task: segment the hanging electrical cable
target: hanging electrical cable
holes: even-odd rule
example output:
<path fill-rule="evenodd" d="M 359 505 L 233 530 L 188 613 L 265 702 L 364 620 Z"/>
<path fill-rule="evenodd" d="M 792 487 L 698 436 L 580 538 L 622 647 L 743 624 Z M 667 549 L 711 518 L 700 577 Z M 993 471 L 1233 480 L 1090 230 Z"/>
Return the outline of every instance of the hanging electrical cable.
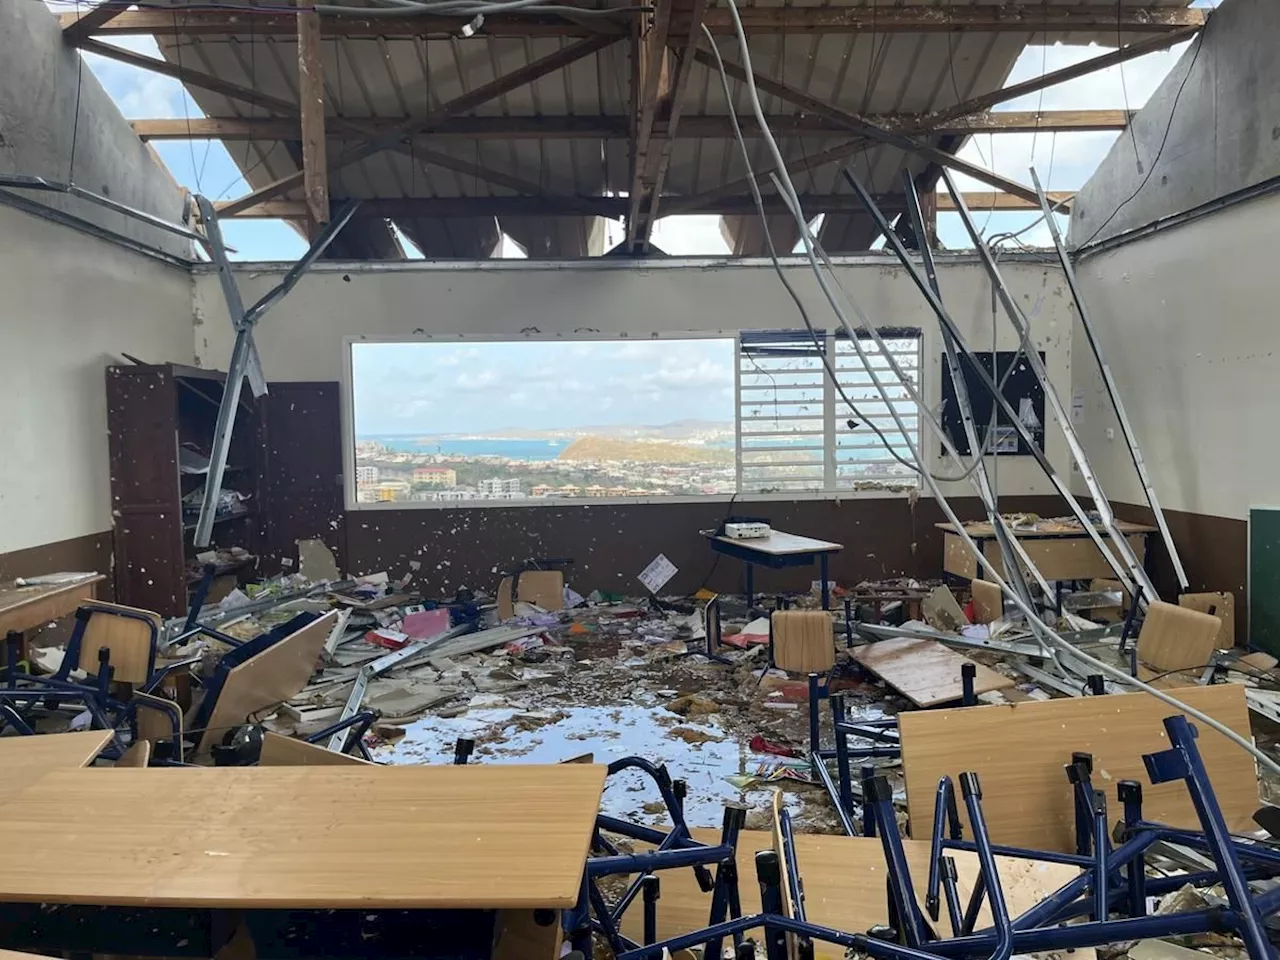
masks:
<path fill-rule="evenodd" d="M 1056 634 L 1034 609 L 1020 598 L 968 533 L 929 471 L 920 472 L 942 512 L 992 582 L 996 583 L 1046 643 L 1049 653 L 1061 653 L 1082 662 L 1105 676 L 1148 693 L 1220 733 L 1255 757 L 1259 763 L 1280 775 L 1280 764 L 1231 728 L 1205 713 L 1113 666 L 1084 653 Z M 755 86 L 747 40 L 735 0 L 727 0 L 743 62 L 748 96 L 755 118 L 781 177 L 777 181 L 784 203 L 792 214 L 800 233 L 800 237 L 820 287 L 841 324 L 851 336 L 856 349 L 862 352 L 850 324 L 819 265 L 814 243 L 797 196 L 786 172 L 786 166 L 765 117 Z M 873 377 L 902 433 L 905 442 L 918 464 L 921 460 L 919 450 L 901 421 L 901 416 L 888 400 L 878 377 Z"/>
<path fill-rule="evenodd" d="M 747 182 L 760 218 L 768 252 L 780 281 L 795 304 L 826 372 L 840 398 L 859 421 L 869 427 L 894 459 L 913 473 L 919 474 L 922 469 L 918 461 L 913 462 L 902 457 L 888 437 L 867 415 L 863 414 L 844 389 L 827 355 L 816 327 L 813 323 L 803 302 L 781 266 L 769 227 L 763 202 L 744 137 L 733 106 L 731 90 L 721 55 L 708 28 L 703 24 L 702 29 L 710 50 L 716 61 L 723 91 L 729 108 L 730 121 L 747 170 Z M 958 476 L 934 476 L 941 482 L 959 482 L 968 478 L 981 462 L 981 456 L 977 456 Z M 958 463 L 962 462 L 957 452 L 954 457 Z"/>

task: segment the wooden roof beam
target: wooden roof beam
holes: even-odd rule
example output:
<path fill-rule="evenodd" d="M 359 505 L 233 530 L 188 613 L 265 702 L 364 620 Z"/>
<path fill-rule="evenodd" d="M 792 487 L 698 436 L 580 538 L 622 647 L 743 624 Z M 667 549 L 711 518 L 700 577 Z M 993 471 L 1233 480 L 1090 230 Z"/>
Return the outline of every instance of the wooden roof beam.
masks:
<path fill-rule="evenodd" d="M 672 57 L 666 48 L 675 0 L 655 0 L 653 14 L 634 23 L 631 47 L 632 78 L 631 89 L 631 170 L 625 246 L 632 251 L 647 244 L 648 229 L 642 226 L 642 211 L 647 209 L 652 182 L 648 177 L 649 155 L 655 120 L 661 102 L 671 95 L 674 85 Z"/>
<path fill-rule="evenodd" d="M 118 4 L 117 0 L 103 0 L 99 5 L 80 14 L 72 14 L 70 24 L 63 16 L 63 41 L 72 44 L 77 44 L 87 37 L 99 31 L 113 20 L 127 11 L 127 7 Z"/>
<path fill-rule="evenodd" d="M 435 125 L 456 115 L 469 112 L 479 106 L 550 73 L 558 71 L 584 57 L 595 53 L 613 43 L 618 38 L 599 35 L 577 41 L 555 52 L 516 69 L 447 102 L 426 118 L 412 118 L 350 150 L 345 151 L 329 162 L 329 173 L 390 149 L 397 149 L 405 145 L 405 140 L 431 131 Z M 233 215 L 236 210 L 250 207 L 301 186 L 303 174 L 299 172 L 275 180 L 232 202 L 227 208 Z"/>
<path fill-rule="evenodd" d="M 821 33 L 825 34 L 971 32 L 1049 33 L 1051 40 L 1072 33 L 1156 35 L 1204 25 L 1206 11 L 1188 8 L 1094 3 L 1074 6 L 1037 3 L 957 5 L 950 9 L 926 5 L 892 7 L 850 6 L 806 7 L 749 7 L 741 10 L 745 29 L 752 35 Z M 161 11 L 145 10 L 108 14 L 100 7 L 80 16 L 65 13 L 61 18 L 65 36 L 74 43 L 87 36 L 136 35 L 175 36 L 294 37 L 292 15 L 266 12 L 249 13 L 208 10 Z M 324 17 L 321 34 L 327 38 L 417 38 L 428 36 L 460 38 L 462 18 L 430 16 L 386 18 Z M 588 24 L 556 16 L 490 15 L 474 37 L 594 36 L 604 27 L 625 36 L 628 20 L 593 20 Z M 715 35 L 731 35 L 734 31 L 726 9 L 707 9 L 704 21 Z M 678 37 L 688 33 L 693 14 L 673 18 L 669 29 Z M 88 20 L 97 13 L 110 17 L 100 22 Z"/>
<path fill-rule="evenodd" d="M 674 57 L 675 77 L 668 96 L 658 106 L 662 127 L 646 154 L 642 185 L 645 192 L 640 209 L 632 214 L 639 219 L 635 235 L 631 240 L 633 253 L 648 252 L 652 231 L 659 218 L 659 210 L 675 140 L 680 136 L 687 91 L 693 71 L 694 53 L 703 36 L 701 26 L 709 0 L 677 0 L 681 4 L 676 13 L 687 14 L 689 24 L 680 47 L 669 51 L 669 56 Z"/>
<path fill-rule="evenodd" d="M 629 119 L 624 116 L 574 116 L 490 117 L 458 117 L 442 123 L 429 134 L 432 140 L 504 140 L 627 139 Z M 968 135 L 989 133 L 1074 132 L 1123 130 L 1131 114 L 1123 110 L 1067 110 L 1059 111 L 1010 111 L 988 112 L 946 123 L 934 131 L 940 134 Z M 222 139 L 232 141 L 257 140 L 297 140 L 301 135 L 298 121 L 287 117 L 273 118 L 206 117 L 142 119 L 131 121 L 135 133 L 144 140 Z M 818 117 L 770 117 L 770 126 L 776 136 L 842 135 L 846 129 Z M 674 139 L 720 139 L 734 136 L 727 116 L 684 116 L 680 123 Z M 403 123 L 407 117 L 359 121 L 367 134 L 329 130 L 330 140 L 383 132 Z M 923 119 L 918 115 L 868 115 L 867 120 L 887 128 L 917 126 Z M 761 133 L 751 118 L 739 118 L 745 137 L 755 139 Z M 656 124 L 658 131 L 670 140 L 670 125 Z"/>
<path fill-rule="evenodd" d="M 363 201 L 355 217 L 394 218 L 466 218 L 495 216 L 566 217 L 599 216 L 617 219 L 626 215 L 630 205 L 627 197 L 598 197 L 543 194 L 519 196 L 372 199 Z M 999 211 L 1039 211 L 1039 205 L 1007 194 L 980 191 L 963 193 L 965 202 L 974 212 Z M 800 199 L 806 213 L 848 214 L 861 212 L 863 208 L 853 194 L 802 195 Z M 289 219 L 305 216 L 305 202 L 293 200 L 271 200 L 239 212 L 234 216 L 247 219 Z M 740 215 L 755 213 L 754 202 L 748 194 L 716 199 L 697 210 L 703 214 Z M 901 193 L 877 196 L 877 201 L 884 209 L 899 212 L 904 204 Z M 775 195 L 764 197 L 766 213 L 785 213 L 781 199 Z M 935 193 L 939 212 L 952 212 L 955 208 L 949 195 Z M 1055 203 L 1069 201 L 1075 194 L 1068 192 L 1049 192 L 1049 199 Z M 219 212 L 224 217 L 227 204 L 223 203 Z"/>
<path fill-rule="evenodd" d="M 329 219 L 329 191 L 323 67 L 321 52 L 320 16 L 312 11 L 299 10 L 296 17 L 297 25 L 298 87 L 300 103 L 300 132 L 304 185 L 304 198 L 307 209 L 306 228 L 308 239 L 314 242 Z"/>
<path fill-rule="evenodd" d="M 758 91 L 776 96 L 808 113 L 825 118 L 864 138 L 917 155 L 960 172 L 1000 190 L 1033 202 L 1038 201 L 1035 192 L 1024 185 L 939 149 L 931 144 L 897 131 L 878 126 L 865 118 L 837 108 L 821 100 L 756 71 L 751 76 Z M 740 64 L 724 59 L 723 64 L 725 72 L 730 78 L 746 83 L 749 74 Z M 697 59 L 714 71 L 718 69 L 714 55 L 705 49 L 699 49 L 696 54 Z"/>

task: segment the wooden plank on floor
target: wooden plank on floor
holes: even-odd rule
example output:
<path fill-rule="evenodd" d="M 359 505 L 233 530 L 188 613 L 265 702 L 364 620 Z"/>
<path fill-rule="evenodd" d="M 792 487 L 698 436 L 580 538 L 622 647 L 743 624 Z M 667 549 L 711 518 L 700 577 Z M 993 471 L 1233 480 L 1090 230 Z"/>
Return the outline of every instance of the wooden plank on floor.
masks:
<path fill-rule="evenodd" d="M 1063 769 L 1077 750 L 1094 756 L 1094 783 L 1106 792 L 1116 820 L 1119 816 L 1114 787 L 1122 778 L 1136 780 L 1143 784 L 1145 817 L 1177 827 L 1200 828 L 1194 809 L 1182 782 L 1151 786 L 1141 756 L 1169 748 L 1162 721 L 1175 710 L 1149 694 L 1135 693 L 899 714 L 899 722 L 911 834 L 922 839 L 932 830 L 934 798 L 939 777 L 969 771 L 979 774 L 987 822 L 996 843 L 1074 852 L 1074 799 Z M 1253 757 L 1221 735 L 1200 725 L 1198 746 L 1231 830 L 1251 830 L 1251 815 L 1258 805 L 1257 781 Z M 1178 698 L 1220 721 L 1244 737 L 1251 736 L 1244 689 L 1237 683 L 1179 689 Z"/>
<path fill-rule="evenodd" d="M 963 691 L 961 673 L 962 665 L 973 662 L 936 641 L 928 639 L 901 637 L 870 643 L 855 649 L 852 655 L 857 662 L 874 673 L 921 708 L 960 701 Z M 977 663 L 975 694 L 1013 687 L 1016 681 Z"/>

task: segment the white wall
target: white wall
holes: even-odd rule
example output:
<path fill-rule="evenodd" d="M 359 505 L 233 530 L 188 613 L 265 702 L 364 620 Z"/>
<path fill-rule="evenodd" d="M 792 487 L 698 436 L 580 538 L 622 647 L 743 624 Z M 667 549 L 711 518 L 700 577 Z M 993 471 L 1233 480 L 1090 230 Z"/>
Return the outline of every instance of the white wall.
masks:
<path fill-rule="evenodd" d="M 341 380 L 345 337 L 406 338 L 467 335 L 571 336 L 577 331 L 630 332 L 633 336 L 658 331 L 708 332 L 758 328 L 796 328 L 802 324 L 771 266 L 757 262 L 663 261 L 641 265 L 603 260 L 586 263 L 489 262 L 484 264 L 320 265 L 263 318 L 256 337 L 268 380 Z M 903 270 L 888 256 L 840 260 L 839 276 L 879 326 L 918 326 L 924 331 L 925 397 L 936 410 L 941 400 L 941 350 L 936 319 Z M 1038 347 L 1045 351 L 1051 377 L 1063 386 L 1064 403 L 1069 401 L 1073 307 L 1059 269 L 1034 262 L 1006 262 L 1004 275 L 1032 319 Z M 1016 349 L 1017 337 L 1002 313 L 993 321 L 990 285 L 981 266 L 967 257 L 941 263 L 940 281 L 946 303 L 974 350 L 993 349 L 1006 350 Z M 232 345 L 231 328 L 216 276 L 198 267 L 195 282 L 196 355 L 200 365 L 225 368 Z M 1030 457 L 999 459 L 1000 494 L 1051 494 L 1052 489 Z M 835 321 L 807 267 L 788 267 L 817 324 L 830 327 Z M 280 279 L 281 267 L 249 264 L 236 272 L 246 302 L 252 302 Z M 1049 453 L 1060 472 L 1065 470 L 1065 444 L 1050 426 Z M 936 470 L 938 442 L 924 444 Z M 953 486 L 956 494 L 969 494 L 973 489 L 966 483 Z"/>
<path fill-rule="evenodd" d="M 1152 474 L 1158 497 L 1165 508 L 1245 520 L 1250 505 L 1280 503 L 1280 446 L 1277 442 L 1277 392 L 1280 388 L 1280 315 L 1275 288 L 1275 251 L 1280 240 L 1280 195 L 1241 204 L 1086 259 L 1076 267 L 1086 302 Z M 1086 397 L 1082 431 L 1090 458 L 1111 499 L 1141 504 L 1145 499 L 1083 334 L 1076 337 L 1075 383 Z"/>
<path fill-rule="evenodd" d="M 0 554 L 111 530 L 108 451 L 104 368 L 126 352 L 150 362 L 192 361 L 191 280 L 187 272 L 33 216 L 0 206 L 0 411 Z"/>

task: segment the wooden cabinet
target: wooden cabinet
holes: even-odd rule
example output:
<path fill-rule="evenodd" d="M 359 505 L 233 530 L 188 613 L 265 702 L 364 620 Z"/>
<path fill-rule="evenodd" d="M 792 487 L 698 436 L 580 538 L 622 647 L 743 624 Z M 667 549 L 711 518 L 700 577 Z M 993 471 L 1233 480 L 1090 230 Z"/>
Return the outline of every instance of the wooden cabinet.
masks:
<path fill-rule="evenodd" d="M 173 364 L 110 366 L 106 370 L 116 595 L 119 602 L 174 616 L 184 614 L 195 579 L 194 514 L 183 510 L 183 498 L 197 502 L 206 477 L 199 467 L 207 461 L 225 378 L 221 373 Z M 239 546 L 256 555 L 261 541 L 259 480 L 263 465 L 259 443 L 260 413 L 246 388 L 238 410 L 223 488 L 244 495 L 238 510 L 219 517 L 214 527 L 213 546 Z M 252 573 L 248 563 L 227 572 Z"/>
<path fill-rule="evenodd" d="M 174 616 L 185 613 L 195 578 L 194 514 L 183 514 L 182 499 L 203 488 L 205 474 L 192 471 L 208 456 L 225 379 L 222 373 L 173 364 L 109 366 L 106 376 L 109 430 L 116 596 L 120 602 Z M 243 390 L 222 487 L 245 495 L 242 512 L 219 518 L 214 525 L 213 546 L 245 548 L 258 560 L 229 571 L 242 579 L 279 573 L 297 558 L 297 539 L 321 538 L 345 568 L 345 514 L 343 500 L 339 384 L 332 382 L 271 383 L 267 395 L 255 401 L 247 387 Z"/>

